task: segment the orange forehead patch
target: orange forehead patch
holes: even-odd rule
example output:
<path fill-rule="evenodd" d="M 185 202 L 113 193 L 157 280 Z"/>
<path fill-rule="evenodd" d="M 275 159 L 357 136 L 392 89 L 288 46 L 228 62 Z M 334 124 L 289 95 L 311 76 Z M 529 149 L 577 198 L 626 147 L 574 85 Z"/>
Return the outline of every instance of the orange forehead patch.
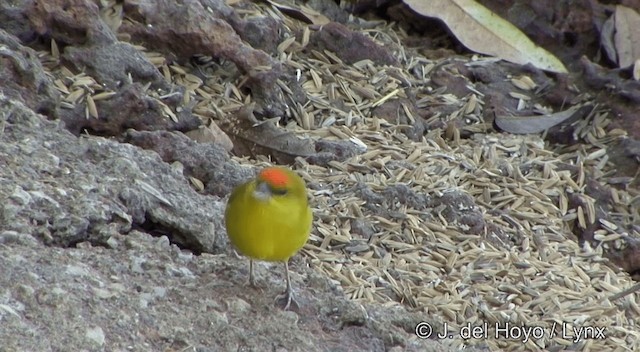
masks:
<path fill-rule="evenodd" d="M 258 178 L 268 183 L 273 187 L 286 187 L 289 182 L 289 178 L 286 172 L 279 168 L 273 167 L 263 169 L 259 174 Z"/>

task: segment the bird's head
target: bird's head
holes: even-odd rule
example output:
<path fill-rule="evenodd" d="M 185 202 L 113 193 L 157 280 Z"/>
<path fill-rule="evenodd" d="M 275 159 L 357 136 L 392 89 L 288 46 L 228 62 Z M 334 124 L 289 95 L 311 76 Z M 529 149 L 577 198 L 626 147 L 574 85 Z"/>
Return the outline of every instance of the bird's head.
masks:
<path fill-rule="evenodd" d="M 252 195 L 257 199 L 265 201 L 271 199 L 271 197 L 302 197 L 306 199 L 306 196 L 304 180 L 291 170 L 279 167 L 269 167 L 260 171 L 256 179 L 256 184 Z"/>

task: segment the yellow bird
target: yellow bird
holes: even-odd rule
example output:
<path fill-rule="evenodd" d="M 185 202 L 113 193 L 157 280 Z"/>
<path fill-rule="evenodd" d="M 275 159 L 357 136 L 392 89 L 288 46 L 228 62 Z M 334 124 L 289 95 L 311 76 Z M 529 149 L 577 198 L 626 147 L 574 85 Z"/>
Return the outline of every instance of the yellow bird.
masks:
<path fill-rule="evenodd" d="M 228 201 L 225 214 L 225 221 L 228 235 L 231 242 L 239 252 L 250 258 L 249 278 L 251 285 L 255 286 L 253 275 L 253 260 L 272 261 L 284 262 L 286 275 L 286 292 L 282 295 L 286 300 L 285 310 L 288 309 L 294 297 L 289 274 L 288 259 L 301 249 L 308 239 L 312 224 L 312 212 L 308 204 L 305 181 L 291 170 L 279 167 L 269 167 L 260 171 L 257 177 L 235 188 Z"/>

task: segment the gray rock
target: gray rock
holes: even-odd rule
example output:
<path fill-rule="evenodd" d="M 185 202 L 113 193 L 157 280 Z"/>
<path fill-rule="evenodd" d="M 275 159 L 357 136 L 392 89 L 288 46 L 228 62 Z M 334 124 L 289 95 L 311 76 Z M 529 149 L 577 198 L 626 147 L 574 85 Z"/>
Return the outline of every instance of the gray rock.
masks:
<path fill-rule="evenodd" d="M 90 341 L 90 342 L 97 346 L 101 346 L 104 345 L 105 341 L 105 336 L 104 332 L 102 328 L 98 326 L 95 327 L 89 328 L 86 329 L 85 337 Z"/>
<path fill-rule="evenodd" d="M 130 145 L 99 137 L 76 137 L 59 123 L 50 121 L 32 110 L 55 103 L 56 96 L 39 95 L 52 92 L 50 81 L 38 65 L 28 66 L 29 62 L 36 60 L 28 50 L 7 55 L 34 85 L 18 83 L 10 94 L 0 88 L 0 351 L 153 351 L 176 350 L 215 351 L 353 351 L 362 350 L 381 351 L 396 347 L 419 351 L 450 351 L 441 342 L 416 339 L 412 332 L 417 322 L 427 317 L 401 309 L 358 305 L 345 299 L 338 286 L 305 266 L 291 265 L 299 308 L 295 311 L 283 311 L 275 305 L 275 298 L 284 287 L 280 270 L 258 269 L 263 287 L 249 287 L 246 282 L 247 259 L 231 256 L 222 223 L 223 205 L 219 198 L 252 172 L 251 168 L 238 168 L 220 148 L 197 145 L 181 135 L 164 131 L 128 133 Z M 217 196 L 206 196 L 193 191 L 182 173 L 168 164 L 178 160 L 188 169 L 207 170 L 197 174 Z M 91 8 L 95 3 L 80 1 L 75 9 Z M 5 49 L 19 51 L 21 47 L 8 45 Z M 27 89 L 37 94 L 24 96 Z M 183 148 L 172 156 L 176 146 Z"/>
<path fill-rule="evenodd" d="M 84 241 L 106 246 L 114 246 L 108 242 L 113 234 L 129 232 L 133 228 L 145 228 L 148 232 L 169 235 L 175 243 L 203 252 L 218 252 L 227 245 L 224 236 L 217 236 L 222 226 L 223 204 L 217 198 L 198 194 L 191 188 L 183 176 L 161 160 L 155 153 L 100 137 L 77 138 L 56 123 L 45 120 L 19 102 L 0 95 L 0 109 L 11 112 L 4 115 L 4 132 L 0 141 L 0 198 L 0 231 L 31 234 L 45 243 L 63 246 L 71 246 Z"/>

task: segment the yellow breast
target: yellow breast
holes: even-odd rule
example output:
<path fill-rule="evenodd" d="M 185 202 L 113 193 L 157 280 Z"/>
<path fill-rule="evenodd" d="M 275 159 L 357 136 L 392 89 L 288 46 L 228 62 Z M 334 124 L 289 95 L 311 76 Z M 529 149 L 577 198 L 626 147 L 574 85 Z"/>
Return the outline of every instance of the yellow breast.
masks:
<path fill-rule="evenodd" d="M 256 184 L 255 180 L 238 187 L 232 194 L 228 203 L 225 215 L 225 219 L 228 235 L 231 242 L 240 253 L 254 259 L 269 261 L 286 261 L 304 246 L 309 236 L 312 224 L 312 214 L 303 188 L 302 196 L 291 193 L 283 196 L 274 196 L 267 199 L 259 199 L 253 196 Z"/>

